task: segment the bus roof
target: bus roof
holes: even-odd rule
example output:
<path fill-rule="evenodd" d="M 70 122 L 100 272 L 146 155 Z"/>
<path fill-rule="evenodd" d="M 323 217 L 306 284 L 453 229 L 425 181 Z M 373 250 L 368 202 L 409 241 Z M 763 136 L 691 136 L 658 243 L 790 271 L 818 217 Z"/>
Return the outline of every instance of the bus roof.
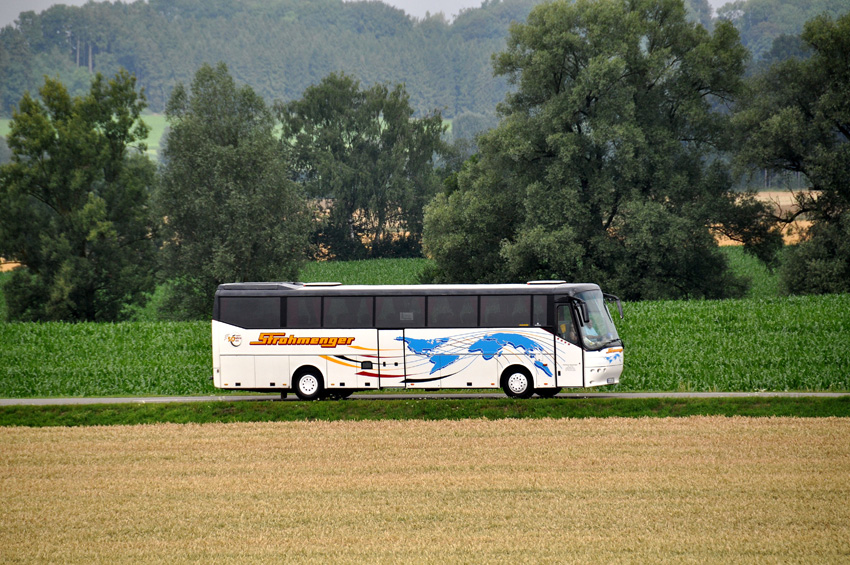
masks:
<path fill-rule="evenodd" d="M 598 285 L 591 283 L 567 283 L 563 281 L 531 281 L 525 284 L 498 284 L 414 285 L 345 285 L 338 283 L 260 282 L 228 283 L 219 285 L 216 296 L 284 296 L 307 295 L 323 296 L 334 295 L 458 295 L 485 294 L 564 294 L 572 296 L 578 293 L 600 289 Z"/>

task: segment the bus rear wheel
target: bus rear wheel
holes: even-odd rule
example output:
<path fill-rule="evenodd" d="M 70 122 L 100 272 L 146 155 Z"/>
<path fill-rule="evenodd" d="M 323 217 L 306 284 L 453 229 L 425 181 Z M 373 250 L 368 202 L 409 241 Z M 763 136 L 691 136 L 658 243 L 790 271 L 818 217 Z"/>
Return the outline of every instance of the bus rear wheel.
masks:
<path fill-rule="evenodd" d="M 503 375 L 502 380 L 502 387 L 506 395 L 511 398 L 517 398 L 526 399 L 531 397 L 535 393 L 531 376 L 523 367 L 509 368 Z"/>
<path fill-rule="evenodd" d="M 316 372 L 309 371 L 300 375 L 296 380 L 294 384 L 294 390 L 299 399 L 308 401 L 321 399 L 324 394 L 324 388 L 322 376 Z"/>

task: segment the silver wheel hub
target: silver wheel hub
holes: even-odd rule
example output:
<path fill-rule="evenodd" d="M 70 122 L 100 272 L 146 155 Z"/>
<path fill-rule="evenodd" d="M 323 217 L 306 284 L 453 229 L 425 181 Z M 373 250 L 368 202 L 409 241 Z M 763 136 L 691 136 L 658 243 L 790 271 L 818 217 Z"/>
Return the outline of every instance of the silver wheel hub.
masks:
<path fill-rule="evenodd" d="M 311 395 L 315 393 L 318 389 L 319 384 L 318 380 L 315 376 L 311 375 L 305 375 L 300 379 L 299 383 L 299 387 L 300 391 L 306 395 Z"/>
<path fill-rule="evenodd" d="M 510 375 L 507 382 L 509 388 L 513 393 L 518 394 L 524 393 L 527 389 L 529 385 L 528 383 L 528 379 L 525 374 L 519 373 L 515 373 Z"/>

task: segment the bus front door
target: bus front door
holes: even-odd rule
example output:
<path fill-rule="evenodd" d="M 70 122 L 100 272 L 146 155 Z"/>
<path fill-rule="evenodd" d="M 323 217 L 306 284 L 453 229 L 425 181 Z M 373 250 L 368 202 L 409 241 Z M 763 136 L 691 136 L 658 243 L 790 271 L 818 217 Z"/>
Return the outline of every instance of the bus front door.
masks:
<path fill-rule="evenodd" d="M 404 331 L 400 329 L 379 329 L 378 334 L 378 370 L 380 377 L 380 388 L 405 388 L 405 356 Z"/>
<path fill-rule="evenodd" d="M 571 305 L 559 305 L 557 312 L 558 324 L 557 333 L 555 337 L 556 363 L 557 370 L 556 383 L 558 387 L 584 387 L 583 366 L 583 352 L 579 345 L 579 336 L 572 310 Z"/>

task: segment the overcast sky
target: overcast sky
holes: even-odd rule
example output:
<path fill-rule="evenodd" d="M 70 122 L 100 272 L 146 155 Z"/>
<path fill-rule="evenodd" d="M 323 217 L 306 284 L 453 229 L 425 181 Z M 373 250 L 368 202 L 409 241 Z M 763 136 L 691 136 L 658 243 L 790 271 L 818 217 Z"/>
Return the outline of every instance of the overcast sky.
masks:
<path fill-rule="evenodd" d="M 427 10 L 432 13 L 443 12 L 447 17 L 452 18 L 463 8 L 477 7 L 481 5 L 481 0 L 382 0 L 386 3 L 405 10 L 408 14 L 418 18 L 423 18 Z M 33 11 L 40 12 L 55 4 L 75 5 L 79 6 L 85 4 L 87 0 L 66 0 L 62 1 L 50 0 L 0 0 L 0 28 L 14 22 L 22 11 Z M 710 4 L 716 9 L 730 0 L 709 0 Z"/>

